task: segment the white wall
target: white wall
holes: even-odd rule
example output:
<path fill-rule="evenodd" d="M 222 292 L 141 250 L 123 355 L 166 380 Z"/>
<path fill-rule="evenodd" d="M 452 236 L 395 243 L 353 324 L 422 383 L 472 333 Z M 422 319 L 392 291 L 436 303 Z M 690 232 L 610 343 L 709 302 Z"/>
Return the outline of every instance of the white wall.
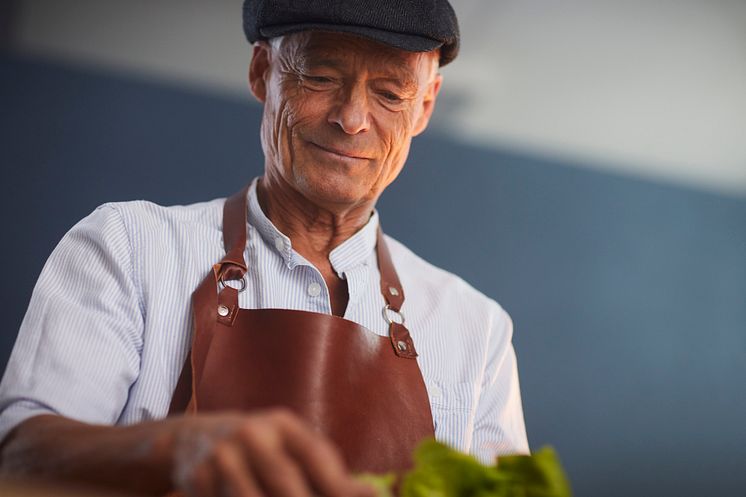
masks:
<path fill-rule="evenodd" d="M 456 88 L 468 95 L 464 108 L 456 114 L 453 129 L 461 135 L 485 143 L 500 143 L 518 147 L 534 147 L 547 153 L 588 161 L 592 164 L 746 195 L 746 0 L 562 0 L 489 0 L 459 1 L 465 30 L 464 51 L 467 56 L 447 75 Z"/>
<path fill-rule="evenodd" d="M 441 131 L 481 145 L 505 147 L 564 158 L 568 160 L 742 196 L 746 194 L 746 0 L 626 0 L 452 0 L 462 24 L 463 46 L 460 59 L 444 69 L 446 80 L 442 109 L 434 123 Z M 249 99 L 244 82 L 250 51 L 241 31 L 240 0 L 23 0 L 16 35 L 17 49 L 25 53 L 102 66 L 214 91 L 233 93 Z"/>

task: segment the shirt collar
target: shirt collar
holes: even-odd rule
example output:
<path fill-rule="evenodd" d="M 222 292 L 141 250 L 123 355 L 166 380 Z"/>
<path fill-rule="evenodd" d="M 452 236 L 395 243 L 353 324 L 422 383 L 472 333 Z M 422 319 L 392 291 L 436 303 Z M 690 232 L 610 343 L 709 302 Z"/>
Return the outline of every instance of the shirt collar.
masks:
<path fill-rule="evenodd" d="M 366 264 L 376 245 L 379 220 L 378 212 L 374 210 L 367 223 L 349 238 L 332 250 L 329 256 L 330 263 L 339 277 L 343 277 L 344 273 L 361 264 Z M 291 269 L 300 264 L 311 265 L 306 259 L 292 249 L 292 243 L 289 237 L 282 233 L 265 214 L 261 208 L 256 191 L 258 178 L 254 178 L 248 192 L 248 223 L 258 231 L 260 235 L 270 247 L 282 257 L 286 265 Z"/>

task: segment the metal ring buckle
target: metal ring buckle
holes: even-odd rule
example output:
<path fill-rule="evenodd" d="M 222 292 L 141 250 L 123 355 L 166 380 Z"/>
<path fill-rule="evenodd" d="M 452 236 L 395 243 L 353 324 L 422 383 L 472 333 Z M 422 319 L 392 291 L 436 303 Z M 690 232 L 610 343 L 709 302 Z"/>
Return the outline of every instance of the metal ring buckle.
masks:
<path fill-rule="evenodd" d="M 247 285 L 246 279 L 245 275 L 240 278 L 241 283 L 240 288 L 236 288 L 231 286 L 231 288 L 235 288 L 239 293 L 245 290 Z M 219 283 L 221 290 L 225 288 L 227 286 L 223 278 L 223 277 L 222 273 L 219 279 Z M 237 281 L 235 280 L 228 280 L 231 281 Z"/>
<path fill-rule="evenodd" d="M 382 312 L 384 318 L 389 325 L 395 323 L 399 324 L 404 325 L 405 320 L 405 316 L 401 311 L 390 308 L 392 307 L 388 304 L 384 306 Z M 390 311 L 395 314 L 398 315 L 402 322 L 397 322 L 390 318 L 387 311 Z"/>

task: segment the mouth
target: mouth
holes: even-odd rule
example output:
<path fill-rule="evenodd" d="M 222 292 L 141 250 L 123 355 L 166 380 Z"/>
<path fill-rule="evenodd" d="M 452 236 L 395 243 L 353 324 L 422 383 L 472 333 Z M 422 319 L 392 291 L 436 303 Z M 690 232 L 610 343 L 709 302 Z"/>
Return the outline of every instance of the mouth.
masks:
<path fill-rule="evenodd" d="M 348 151 L 339 149 L 334 147 L 324 146 L 318 144 L 314 142 L 308 141 L 312 146 L 328 154 L 336 157 L 343 160 L 371 160 L 371 158 L 362 153 L 354 151 Z"/>

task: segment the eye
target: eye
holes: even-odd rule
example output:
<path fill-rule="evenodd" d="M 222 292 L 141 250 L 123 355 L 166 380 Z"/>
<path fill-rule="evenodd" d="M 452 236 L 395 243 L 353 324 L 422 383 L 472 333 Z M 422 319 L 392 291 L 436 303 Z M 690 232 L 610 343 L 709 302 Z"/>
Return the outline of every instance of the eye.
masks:
<path fill-rule="evenodd" d="M 320 75 L 301 74 L 300 81 L 306 89 L 313 91 L 326 91 L 336 87 L 336 80 L 332 77 Z"/>
<path fill-rule="evenodd" d="M 387 91 L 380 91 L 379 94 L 382 97 L 387 101 L 391 103 L 398 103 L 402 102 L 403 99 L 399 96 L 391 92 Z"/>
<path fill-rule="evenodd" d="M 330 78 L 322 76 L 305 76 L 305 79 L 311 82 L 323 84 L 324 83 L 329 83 L 332 81 Z"/>
<path fill-rule="evenodd" d="M 313 87 L 325 87 L 330 85 L 334 83 L 334 81 L 331 77 L 318 75 L 314 75 L 302 74 L 300 79 L 306 84 Z"/>

